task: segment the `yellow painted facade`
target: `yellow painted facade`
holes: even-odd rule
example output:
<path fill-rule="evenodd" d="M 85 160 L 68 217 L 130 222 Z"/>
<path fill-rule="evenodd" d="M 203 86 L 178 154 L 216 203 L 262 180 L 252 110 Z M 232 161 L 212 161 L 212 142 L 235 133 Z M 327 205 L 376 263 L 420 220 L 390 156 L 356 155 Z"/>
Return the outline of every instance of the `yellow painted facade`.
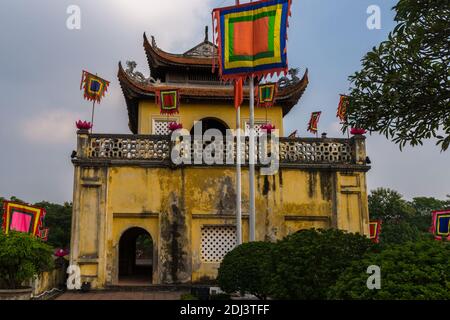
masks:
<path fill-rule="evenodd" d="M 228 128 L 232 129 L 236 128 L 236 117 L 234 109 L 228 104 L 191 104 L 184 106 L 181 113 L 170 116 L 160 115 L 160 111 L 154 100 L 146 100 L 139 103 L 139 113 L 138 134 L 153 134 L 154 130 L 153 126 L 155 120 L 172 120 L 183 124 L 184 128 L 190 131 L 196 121 L 206 118 L 213 118 L 218 119 L 225 123 Z M 284 136 L 283 125 L 282 107 L 276 106 L 267 110 L 263 108 L 255 108 L 255 123 L 270 123 L 276 127 L 279 131 L 280 136 Z M 241 108 L 241 129 L 245 128 L 245 123 L 249 122 L 249 106 L 244 104 Z"/>
<path fill-rule="evenodd" d="M 80 265 L 84 282 L 89 280 L 95 289 L 119 284 L 119 242 L 124 232 L 134 227 L 142 228 L 149 233 L 153 241 L 153 284 L 197 282 L 214 279 L 220 263 L 201 261 L 202 226 L 219 225 L 235 225 L 235 172 L 233 168 L 216 166 L 188 167 L 178 169 L 147 167 L 131 163 L 128 165 L 112 165 L 100 166 L 80 163 L 75 169 L 74 226 L 72 237 L 72 262 Z M 256 183 L 256 238 L 260 241 L 275 241 L 299 230 L 307 228 L 337 228 L 367 235 L 369 222 L 365 173 L 361 171 L 300 170 L 296 168 L 281 168 L 277 174 L 272 176 L 261 176 L 257 170 Z M 242 177 L 243 238 L 248 242 L 248 171 L 244 167 Z M 167 264 L 176 263 L 178 267 L 175 280 Z M 179 234 L 175 237 L 170 233 L 175 223 Z M 88 134 L 79 136 L 80 141 L 87 138 Z M 174 245 L 178 251 L 174 257 Z"/>
<path fill-rule="evenodd" d="M 228 128 L 235 128 L 236 113 L 233 105 L 226 96 L 195 99 L 188 90 L 181 104 L 180 113 L 170 117 L 162 116 L 155 102 L 152 85 L 133 82 L 133 70 L 125 71 L 120 66 L 119 77 L 126 98 L 131 130 L 137 135 L 91 134 L 80 129 L 77 135 L 78 143 L 76 156 L 72 161 L 74 165 L 74 181 L 71 253 L 71 264 L 80 265 L 82 282 L 90 282 L 92 288 L 100 289 L 125 283 L 130 269 L 137 268 L 135 240 L 139 232 L 150 235 L 152 244 L 151 265 L 146 284 L 204 283 L 215 279 L 225 249 L 230 250 L 236 243 L 229 243 L 235 234 L 236 216 L 236 171 L 234 165 L 176 164 L 169 158 L 175 144 L 169 136 L 157 135 L 155 122 L 173 120 L 182 124 L 189 132 L 196 122 L 205 119 L 217 119 Z M 362 135 L 348 139 L 308 138 L 280 138 L 279 169 L 274 175 L 262 175 L 258 164 L 255 177 L 256 195 L 256 241 L 275 241 L 305 228 L 336 228 L 368 235 L 369 227 L 366 174 L 370 167 L 366 165 L 365 139 Z M 299 100 L 308 82 L 306 73 L 302 80 L 293 78 L 283 87 L 279 105 L 267 110 L 257 108 L 255 112 L 256 124 L 269 122 L 279 130 L 279 136 L 284 137 L 283 118 Z M 249 182 L 248 165 L 242 165 L 242 183 L 243 241 L 248 241 Z M 166 60 L 156 61 L 157 49 L 155 45 L 148 53 L 149 60 L 153 61 L 157 75 L 164 75 L 164 70 L 169 64 Z M 167 77 L 188 79 L 189 68 L 180 71 L 172 67 L 167 73 Z M 249 115 L 248 98 L 241 110 L 241 128 L 245 128 Z M 223 84 L 210 82 L 194 88 L 205 91 L 210 87 L 222 93 Z M 211 77 L 210 67 L 206 66 L 202 72 L 204 78 Z M 188 60 L 186 53 L 181 59 Z M 205 43 L 208 49 L 213 45 Z M 186 89 L 186 83 L 179 87 Z"/>

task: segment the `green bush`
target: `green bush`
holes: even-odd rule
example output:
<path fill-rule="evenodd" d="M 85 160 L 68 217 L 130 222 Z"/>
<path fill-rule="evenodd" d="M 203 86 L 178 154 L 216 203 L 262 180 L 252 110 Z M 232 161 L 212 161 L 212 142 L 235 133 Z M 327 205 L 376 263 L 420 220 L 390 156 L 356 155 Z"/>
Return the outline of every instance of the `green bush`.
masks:
<path fill-rule="evenodd" d="M 220 266 L 217 280 L 222 290 L 228 293 L 240 292 L 241 294 L 248 293 L 252 294 L 261 299 L 266 299 L 270 292 L 270 280 L 273 275 L 273 268 L 272 251 L 274 244 L 267 242 L 253 242 L 251 243 L 246 243 L 234 249 L 225 256 Z"/>
<path fill-rule="evenodd" d="M 52 255 L 53 251 L 51 247 L 41 241 L 41 240 L 24 233 L 11 232 L 7 235 L 0 231 L 0 288 L 11 289 L 16 289 L 20 287 L 24 281 L 28 280 L 38 273 L 48 270 L 53 265 Z"/>
<path fill-rule="evenodd" d="M 422 240 L 422 241 L 390 246 L 379 253 L 368 253 L 361 261 L 355 262 L 343 273 L 330 291 L 329 298 L 334 299 L 358 299 L 365 300 L 370 299 L 391 300 L 395 299 L 402 300 L 408 300 L 415 299 L 419 300 L 450 299 L 450 243 L 444 243 L 432 240 Z M 380 266 L 381 272 L 381 290 L 369 290 L 366 285 L 368 277 L 367 268 L 372 265 Z"/>
<path fill-rule="evenodd" d="M 329 288 L 334 285 L 340 274 L 354 261 L 358 259 L 374 246 L 367 237 L 332 229 L 328 230 L 304 230 L 292 235 L 277 243 L 274 252 L 275 271 L 272 275 L 271 293 L 273 298 L 280 299 L 318 300 L 326 299 Z"/>

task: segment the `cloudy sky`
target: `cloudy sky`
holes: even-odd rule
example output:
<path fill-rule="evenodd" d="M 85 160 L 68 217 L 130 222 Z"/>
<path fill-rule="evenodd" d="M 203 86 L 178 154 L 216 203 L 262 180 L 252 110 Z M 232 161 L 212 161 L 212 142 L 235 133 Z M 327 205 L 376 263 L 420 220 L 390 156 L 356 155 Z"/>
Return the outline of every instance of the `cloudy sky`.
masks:
<path fill-rule="evenodd" d="M 97 73 L 112 81 L 109 93 L 96 112 L 95 131 L 103 133 L 129 133 L 126 106 L 116 77 L 118 61 L 137 60 L 139 71 L 149 74 L 142 45 L 142 32 L 155 35 L 159 46 L 168 51 L 182 53 L 204 39 L 204 25 L 211 25 L 211 8 L 232 4 L 234 0 L 100 0 L 88 1 L 42 0 L 38 1 L 2 0 L 0 4 L 0 135 L 1 139 L 0 164 L 0 196 L 16 196 L 30 202 L 45 200 L 56 202 L 70 201 L 72 197 L 73 169 L 69 156 L 75 145 L 76 139 L 74 122 L 79 119 L 90 119 L 91 104 L 83 100 L 79 85 L 82 68 Z M 360 58 L 375 45 L 384 40 L 394 25 L 392 7 L 396 1 L 388 0 L 294 0 L 291 24 L 289 31 L 289 62 L 291 67 L 309 68 L 311 83 L 300 103 L 285 119 L 286 132 L 298 129 L 302 136 L 309 136 L 305 130 L 310 112 L 320 110 L 324 112 L 319 129 L 333 136 L 341 136 L 335 115 L 339 94 L 347 92 L 348 86 L 347 76 L 360 69 Z M 420 148 L 408 148 L 401 153 L 396 145 L 379 136 L 371 136 L 367 138 L 368 153 L 373 162 L 373 168 L 368 175 L 368 185 L 370 190 L 382 186 L 397 189 L 407 198 L 418 196 L 432 196 L 443 198 L 450 193 L 450 152 L 443 153 L 431 142 Z M 371 5 L 378 5 L 381 10 L 381 30 L 369 30 L 366 25 L 367 9 Z M 81 10 L 81 30 L 70 30 L 66 27 L 67 9 L 71 5 L 77 5 Z"/>

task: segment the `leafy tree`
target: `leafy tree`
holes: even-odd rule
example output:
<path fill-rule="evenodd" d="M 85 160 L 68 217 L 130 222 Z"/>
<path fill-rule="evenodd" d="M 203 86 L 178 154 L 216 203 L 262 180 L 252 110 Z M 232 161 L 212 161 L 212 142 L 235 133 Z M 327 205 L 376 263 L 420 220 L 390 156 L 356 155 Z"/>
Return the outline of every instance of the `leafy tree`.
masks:
<path fill-rule="evenodd" d="M 11 232 L 7 235 L 0 231 L 0 288 L 13 289 L 19 288 L 23 282 L 29 279 L 36 274 L 49 269 L 53 264 L 52 255 L 53 251 L 51 247 L 41 241 L 41 240 L 27 234 L 15 232 Z"/>
<path fill-rule="evenodd" d="M 414 214 L 414 208 L 409 205 L 407 201 L 404 200 L 402 195 L 396 191 L 386 188 L 379 188 L 373 191 L 372 191 L 368 198 L 369 198 L 369 211 L 371 219 L 380 219 L 384 222 L 392 220 L 396 220 L 403 219 Z"/>
<path fill-rule="evenodd" d="M 309 300 L 326 299 L 329 288 L 334 285 L 340 274 L 355 260 L 359 260 L 362 255 L 375 247 L 367 237 L 361 235 L 348 233 L 338 230 L 317 230 L 311 229 L 301 231 L 286 238 L 275 245 L 274 257 L 275 271 L 272 276 L 272 297 L 279 299 L 292 299 Z"/>
<path fill-rule="evenodd" d="M 409 222 L 415 225 L 420 231 L 427 232 L 430 228 L 432 216 L 431 215 L 432 211 L 439 210 L 450 209 L 450 200 L 441 200 L 430 197 L 417 197 L 409 204 L 414 208 L 415 212 L 413 216 L 409 218 Z"/>
<path fill-rule="evenodd" d="M 48 244 L 49 244 L 56 248 L 69 248 L 70 244 L 71 228 L 72 204 L 67 202 L 62 205 L 47 202 L 42 202 L 34 204 L 39 207 L 45 208 L 46 212 L 46 216 L 44 220 L 45 226 L 49 228 L 49 233 Z"/>
<path fill-rule="evenodd" d="M 379 253 L 367 253 L 361 261 L 356 261 L 341 275 L 336 283 L 330 290 L 329 299 L 355 299 L 366 300 L 371 299 L 394 300 L 411 300 L 450 299 L 450 244 L 429 240 L 424 240 L 415 243 L 411 242 L 401 245 L 395 245 L 385 249 Z M 380 266 L 381 272 L 381 290 L 368 290 L 367 285 L 368 276 L 367 268 L 372 265 Z"/>
<path fill-rule="evenodd" d="M 428 238 L 428 234 L 431 223 L 431 215 L 432 211 L 446 208 L 450 204 L 448 200 L 439 200 L 434 198 L 420 197 L 414 198 L 411 202 L 404 200 L 401 194 L 393 190 L 384 188 L 380 188 L 371 192 L 369 196 L 369 211 L 371 219 L 381 219 L 383 222 L 380 239 L 381 245 L 399 244 L 411 241 L 417 241 L 424 238 Z"/>
<path fill-rule="evenodd" d="M 275 244 L 267 242 L 252 242 L 243 244 L 226 254 L 220 266 L 217 280 L 221 289 L 228 293 L 232 293 L 236 292 L 253 294 L 260 299 L 266 299 L 270 292 L 270 280 L 273 275 L 271 271 L 273 271 L 272 249 Z"/>
<path fill-rule="evenodd" d="M 362 70 L 349 77 L 352 84 L 348 114 L 348 125 L 360 127 L 383 134 L 402 147 L 409 143 L 413 146 L 423 143 L 424 139 L 436 138 L 443 151 L 447 150 L 450 144 L 450 23 L 450 7 L 447 1 L 425 0 L 400 0 L 394 8 L 396 12 L 395 20 L 398 24 L 385 41 L 366 55 L 362 61 Z"/>

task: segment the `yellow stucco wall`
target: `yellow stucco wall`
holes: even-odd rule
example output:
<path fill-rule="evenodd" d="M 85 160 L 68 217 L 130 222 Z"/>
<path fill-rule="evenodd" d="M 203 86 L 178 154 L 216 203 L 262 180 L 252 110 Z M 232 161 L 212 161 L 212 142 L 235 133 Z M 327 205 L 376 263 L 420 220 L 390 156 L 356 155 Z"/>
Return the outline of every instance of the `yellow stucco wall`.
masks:
<path fill-rule="evenodd" d="M 235 170 L 231 167 L 193 167 L 178 169 L 131 166 L 90 169 L 81 168 L 76 183 L 75 193 L 80 195 L 74 208 L 76 229 L 80 242 L 73 252 L 73 259 L 81 264 L 82 275 L 87 279 L 93 279 L 93 286 L 101 288 L 108 284 L 117 284 L 119 245 L 121 235 L 130 228 L 137 227 L 145 229 L 152 236 L 154 252 L 153 283 L 192 282 L 215 278 L 220 263 L 208 263 L 201 260 L 201 226 L 236 224 L 232 217 L 235 213 Z M 256 238 L 262 241 L 274 241 L 301 229 L 337 227 L 341 229 L 368 234 L 367 192 L 364 172 L 340 172 L 318 171 L 282 168 L 275 176 L 256 176 Z M 242 174 L 243 239 L 248 240 L 248 220 L 245 216 L 248 211 L 248 171 L 244 168 Z M 176 280 L 169 266 L 174 262 L 177 266 Z M 175 258 L 171 250 L 175 245 L 180 251 Z M 175 224 L 179 235 L 175 238 L 171 232 Z"/>
<path fill-rule="evenodd" d="M 145 100 L 140 102 L 139 109 L 138 134 L 153 134 L 153 120 L 163 120 L 168 119 L 182 123 L 184 128 L 190 131 L 195 122 L 207 117 L 219 119 L 226 123 L 229 128 L 234 129 L 236 122 L 236 115 L 234 107 L 228 104 L 218 104 L 214 105 L 206 104 L 197 104 L 185 103 L 180 106 L 180 113 L 169 117 L 160 114 L 159 107 L 155 104 L 154 100 Z M 276 106 L 267 110 L 267 120 L 279 130 L 280 137 L 284 135 L 283 129 L 282 112 L 282 107 Z M 266 119 L 266 109 L 262 108 L 255 108 L 255 123 L 261 122 L 265 123 Z M 247 104 L 241 107 L 241 128 L 244 128 L 244 124 L 249 121 L 249 108 Z"/>

